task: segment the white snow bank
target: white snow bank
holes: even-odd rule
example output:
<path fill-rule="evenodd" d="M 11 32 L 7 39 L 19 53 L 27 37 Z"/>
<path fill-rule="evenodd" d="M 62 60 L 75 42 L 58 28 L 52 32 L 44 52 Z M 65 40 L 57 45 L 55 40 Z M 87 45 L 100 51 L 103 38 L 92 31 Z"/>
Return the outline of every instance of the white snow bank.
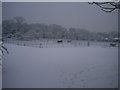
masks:
<path fill-rule="evenodd" d="M 109 48 L 93 47 L 89 47 L 69 48 L 37 48 L 22 46 L 15 45 L 9 44 L 5 44 L 9 52 L 9 54 L 5 54 L 3 58 L 3 88 L 69 88 L 117 88 L 118 86 L 118 49 L 114 47 Z"/>

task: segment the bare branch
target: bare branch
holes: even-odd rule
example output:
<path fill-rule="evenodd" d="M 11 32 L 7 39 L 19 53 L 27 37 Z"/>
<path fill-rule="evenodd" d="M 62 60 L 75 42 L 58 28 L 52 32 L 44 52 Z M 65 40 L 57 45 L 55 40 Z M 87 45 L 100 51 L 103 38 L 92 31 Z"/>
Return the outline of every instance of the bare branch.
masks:
<path fill-rule="evenodd" d="M 100 9 L 106 12 L 111 12 L 115 10 L 115 8 L 110 10 L 102 9 Z"/>
<path fill-rule="evenodd" d="M 120 9 L 120 1 L 118 2 L 89 2 L 89 4 L 94 4 L 100 7 L 101 9 L 102 10 L 106 12 L 111 12 L 115 10 L 116 9 Z M 110 7 L 107 6 L 108 4 L 109 6 Z"/>

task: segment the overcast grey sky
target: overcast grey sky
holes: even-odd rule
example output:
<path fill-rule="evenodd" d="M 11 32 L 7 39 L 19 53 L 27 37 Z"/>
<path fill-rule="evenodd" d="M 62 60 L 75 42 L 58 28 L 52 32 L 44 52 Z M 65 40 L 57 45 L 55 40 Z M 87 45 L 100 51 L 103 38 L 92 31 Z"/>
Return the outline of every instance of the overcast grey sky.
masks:
<path fill-rule="evenodd" d="M 117 31 L 118 29 L 118 14 L 117 10 L 110 13 L 103 12 L 100 8 L 95 5 L 90 5 L 86 2 L 50 2 L 35 2 L 37 3 L 31 2 L 32 3 L 28 2 L 3 2 L 3 20 L 7 19 L 11 19 L 16 16 L 23 16 L 29 24 L 30 23 L 53 24 L 57 24 L 67 28 L 73 27 L 76 28 L 82 28 L 86 29 L 90 31 L 98 31 L 96 32 L 103 31 L 108 32 L 113 31 Z"/>

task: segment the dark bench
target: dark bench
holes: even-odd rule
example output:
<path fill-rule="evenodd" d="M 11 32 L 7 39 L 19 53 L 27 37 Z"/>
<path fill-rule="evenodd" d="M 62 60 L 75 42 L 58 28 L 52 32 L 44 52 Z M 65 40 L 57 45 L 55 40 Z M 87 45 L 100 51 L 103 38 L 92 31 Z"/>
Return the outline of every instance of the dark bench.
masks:
<path fill-rule="evenodd" d="M 62 40 L 58 40 L 57 43 L 62 43 L 64 41 Z"/>
<path fill-rule="evenodd" d="M 116 44 L 114 43 L 110 43 L 111 48 L 112 47 L 116 47 Z"/>

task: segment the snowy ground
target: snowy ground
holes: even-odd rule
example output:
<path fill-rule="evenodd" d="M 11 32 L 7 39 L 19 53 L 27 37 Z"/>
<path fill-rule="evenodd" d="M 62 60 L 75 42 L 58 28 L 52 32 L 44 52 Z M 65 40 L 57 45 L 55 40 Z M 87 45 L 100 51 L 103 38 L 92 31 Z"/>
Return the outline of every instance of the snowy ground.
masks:
<path fill-rule="evenodd" d="M 4 45 L 8 48 L 9 54 L 5 54 L 3 58 L 3 88 L 117 88 L 118 86 L 118 48 L 116 47 L 96 47 L 92 46 L 88 47 L 58 48 L 38 48 L 23 46 L 11 44 L 6 44 Z"/>
<path fill-rule="evenodd" d="M 2 66 L 0 64 L 0 90 L 2 89 Z"/>
<path fill-rule="evenodd" d="M 2 53 L 0 49 L 0 89 L 1 90 L 2 88 Z M 0 43 L 0 47 L 1 49 L 2 44 L 1 40 Z"/>
<path fill-rule="evenodd" d="M 2 89 L 2 67 L 0 65 L 0 90 Z"/>

